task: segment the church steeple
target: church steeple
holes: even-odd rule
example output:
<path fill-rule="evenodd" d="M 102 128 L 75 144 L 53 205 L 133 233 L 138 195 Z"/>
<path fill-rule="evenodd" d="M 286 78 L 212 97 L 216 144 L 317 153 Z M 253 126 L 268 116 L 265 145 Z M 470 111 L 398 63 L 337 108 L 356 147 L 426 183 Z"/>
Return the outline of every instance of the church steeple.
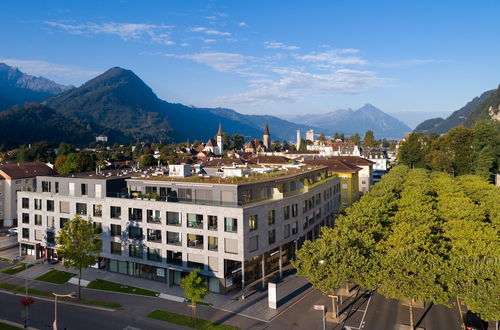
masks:
<path fill-rule="evenodd" d="M 216 138 L 217 145 L 219 150 L 219 154 L 221 154 L 223 151 L 224 146 L 223 143 L 223 137 L 221 123 L 219 123 L 219 127 L 218 132 Z"/>
<path fill-rule="evenodd" d="M 221 123 L 219 123 L 219 126 L 217 136 L 222 136 L 222 130 Z"/>
<path fill-rule="evenodd" d="M 266 151 L 270 150 L 270 137 L 269 130 L 267 122 L 264 129 L 263 138 L 263 144 L 266 149 L 267 149 Z"/>

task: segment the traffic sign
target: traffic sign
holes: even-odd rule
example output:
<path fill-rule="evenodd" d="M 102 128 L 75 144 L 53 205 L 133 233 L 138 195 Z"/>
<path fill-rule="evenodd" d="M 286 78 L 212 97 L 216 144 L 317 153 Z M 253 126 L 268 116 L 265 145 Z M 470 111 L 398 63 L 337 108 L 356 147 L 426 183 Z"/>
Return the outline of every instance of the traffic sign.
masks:
<path fill-rule="evenodd" d="M 313 308 L 314 306 L 314 310 L 324 310 L 325 306 L 323 305 L 314 305 Z"/>

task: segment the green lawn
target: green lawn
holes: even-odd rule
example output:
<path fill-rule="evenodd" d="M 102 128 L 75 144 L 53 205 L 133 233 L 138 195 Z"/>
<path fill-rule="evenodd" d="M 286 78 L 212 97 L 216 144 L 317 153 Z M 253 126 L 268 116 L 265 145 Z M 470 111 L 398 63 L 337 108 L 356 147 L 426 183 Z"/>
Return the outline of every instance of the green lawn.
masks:
<path fill-rule="evenodd" d="M 4 323 L 0 321 L 0 330 L 13 330 L 22 329 L 22 328 L 9 325 L 9 324 Z"/>
<path fill-rule="evenodd" d="M 76 274 L 63 271 L 55 270 L 50 270 L 50 271 L 34 279 L 40 281 L 41 281 L 58 284 L 62 284 L 66 283 L 69 279 L 76 275 Z"/>
<path fill-rule="evenodd" d="M 70 298 L 58 298 L 64 300 L 83 303 L 86 304 L 99 306 L 113 308 L 117 308 L 121 307 L 121 304 L 114 302 L 102 301 L 98 300 L 86 299 L 82 299 L 78 300 Z M 25 286 L 18 286 L 8 283 L 0 282 L 0 288 L 14 291 L 24 293 L 25 291 Z M 54 298 L 52 292 L 32 288 L 28 288 L 28 294 L 35 295 Z"/>
<path fill-rule="evenodd" d="M 239 328 L 231 326 L 220 324 L 215 323 L 205 320 L 201 319 L 197 319 L 195 324 L 193 319 L 189 316 L 181 314 L 165 311 L 159 310 L 155 310 L 147 315 L 150 319 L 151 318 L 172 323 L 183 326 L 188 327 L 195 329 L 206 330 L 235 330 Z"/>
<path fill-rule="evenodd" d="M 0 256 L 0 261 L 3 262 L 11 262 L 11 260 L 7 258 L 1 257 Z"/>
<path fill-rule="evenodd" d="M 34 266 L 32 264 L 28 264 L 26 268 L 26 263 L 19 263 L 15 265 L 8 268 L 4 269 L 1 271 L 0 272 L 6 274 L 13 275 L 25 270 L 27 268 L 30 268 Z"/>
<path fill-rule="evenodd" d="M 102 290 L 109 291 L 119 292 L 133 294 L 148 296 L 158 296 L 160 293 L 148 290 L 130 286 L 119 284 L 120 283 L 111 282 L 99 279 L 97 279 L 91 282 L 90 282 L 87 288 Z"/>

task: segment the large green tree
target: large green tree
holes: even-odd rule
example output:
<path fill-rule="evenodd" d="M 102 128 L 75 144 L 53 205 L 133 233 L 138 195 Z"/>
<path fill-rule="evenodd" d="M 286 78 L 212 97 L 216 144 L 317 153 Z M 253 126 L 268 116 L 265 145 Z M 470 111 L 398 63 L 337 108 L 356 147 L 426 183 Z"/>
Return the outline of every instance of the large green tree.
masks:
<path fill-rule="evenodd" d="M 186 276 L 181 280 L 181 287 L 183 288 L 185 296 L 189 299 L 193 311 L 193 315 L 196 320 L 196 305 L 201 302 L 204 298 L 209 292 L 207 288 L 206 280 L 199 275 L 200 269 L 195 268 Z"/>
<path fill-rule="evenodd" d="M 82 269 L 86 268 L 96 263 L 102 248 L 102 245 L 100 239 L 100 234 L 96 233 L 96 230 L 90 218 L 87 220 L 77 215 L 73 219 L 69 220 L 59 232 L 59 234 L 56 239 L 58 245 L 57 250 L 63 256 L 65 266 L 72 269 L 78 270 L 78 298 L 81 299 L 81 281 Z"/>
<path fill-rule="evenodd" d="M 373 131 L 369 130 L 368 129 L 365 133 L 363 140 L 363 144 L 361 144 L 365 147 L 377 147 L 380 145 L 375 138 Z"/>

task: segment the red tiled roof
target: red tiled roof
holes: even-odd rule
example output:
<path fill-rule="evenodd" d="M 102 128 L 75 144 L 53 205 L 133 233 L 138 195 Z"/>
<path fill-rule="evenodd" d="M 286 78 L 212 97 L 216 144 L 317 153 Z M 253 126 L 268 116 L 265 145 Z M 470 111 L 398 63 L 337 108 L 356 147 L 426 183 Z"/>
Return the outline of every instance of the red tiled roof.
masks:
<path fill-rule="evenodd" d="M 256 156 L 249 159 L 249 162 L 256 164 L 288 164 L 289 160 L 288 158 L 281 156 Z"/>
<path fill-rule="evenodd" d="M 358 166 L 367 166 L 372 165 L 375 163 L 374 162 L 358 156 L 331 156 L 333 157 L 329 157 L 329 159 L 336 159 L 344 162 L 350 164 Z"/>
<path fill-rule="evenodd" d="M 40 162 L 34 162 L 32 163 L 17 163 L 0 165 L 0 174 L 5 177 L 6 176 L 12 179 L 17 179 L 33 177 L 38 176 L 43 176 L 56 174 L 57 173 L 45 164 Z"/>

